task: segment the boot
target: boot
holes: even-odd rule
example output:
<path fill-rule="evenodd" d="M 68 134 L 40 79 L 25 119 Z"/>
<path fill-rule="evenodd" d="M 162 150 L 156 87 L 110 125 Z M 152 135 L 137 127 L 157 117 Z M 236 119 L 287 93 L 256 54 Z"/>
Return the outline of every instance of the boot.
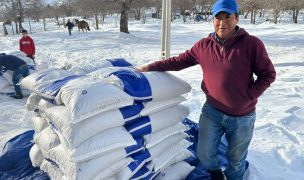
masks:
<path fill-rule="evenodd" d="M 15 94 L 14 98 L 17 99 L 22 99 L 23 97 L 23 95 L 21 94 Z"/>
<path fill-rule="evenodd" d="M 222 170 L 221 169 L 217 169 L 215 170 L 209 170 L 210 176 L 211 176 L 211 180 L 226 180 L 226 178 Z"/>

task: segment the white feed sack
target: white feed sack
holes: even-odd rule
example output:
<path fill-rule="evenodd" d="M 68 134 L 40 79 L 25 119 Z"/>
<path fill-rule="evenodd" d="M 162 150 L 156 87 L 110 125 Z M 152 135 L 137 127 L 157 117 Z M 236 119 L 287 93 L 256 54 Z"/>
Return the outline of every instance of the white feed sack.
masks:
<path fill-rule="evenodd" d="M 50 149 L 60 144 L 60 141 L 56 133 L 49 127 L 46 128 L 36 135 L 34 136 L 34 140 L 35 144 L 37 144 L 39 148 L 40 148 L 43 155 L 46 155 Z"/>
<path fill-rule="evenodd" d="M 58 93 L 61 88 L 70 81 L 77 79 L 84 79 L 85 77 L 85 75 L 70 75 L 72 76 L 63 77 L 57 78 L 59 79 L 54 79 L 46 81 L 40 82 L 41 83 L 36 83 L 32 91 L 36 93 L 40 96 L 47 99 L 47 100 L 51 100 L 55 105 L 56 103 L 54 100 Z M 58 104 L 59 105 L 62 103 Z"/>
<path fill-rule="evenodd" d="M 41 97 L 39 96 L 35 93 L 31 93 L 27 100 L 26 104 L 26 108 L 28 111 L 32 111 L 36 109 L 38 105 L 39 101 L 40 103 Z"/>
<path fill-rule="evenodd" d="M 180 122 L 190 114 L 188 107 L 181 105 L 177 105 L 172 107 L 158 112 L 153 114 L 149 115 L 150 121 L 151 119 L 152 132 L 155 132 L 165 128 L 173 126 L 179 122 Z"/>
<path fill-rule="evenodd" d="M 12 79 L 13 75 L 13 71 L 9 70 L 6 70 L 2 75 L 3 78 L 7 80 L 7 82 L 11 85 L 13 85 Z"/>
<path fill-rule="evenodd" d="M 40 167 L 41 170 L 47 173 L 50 178 L 50 179 L 55 180 L 63 180 L 63 177 L 64 175 L 61 170 L 54 165 L 49 161 L 47 160 L 43 160 L 43 161 Z"/>
<path fill-rule="evenodd" d="M 45 69 L 34 73 L 24 78 L 23 79 L 21 82 L 21 86 L 25 88 L 26 89 L 33 91 L 35 86 L 40 83 L 48 81 L 48 82 L 63 78 L 69 76 L 73 75 L 73 73 L 62 69 L 53 68 L 51 69 Z"/>
<path fill-rule="evenodd" d="M 14 87 L 5 79 L 4 78 L 4 77 L 0 75 L 0 93 L 3 94 L 10 95 L 14 95 L 15 93 Z"/>
<path fill-rule="evenodd" d="M 147 148 L 149 152 L 150 152 L 152 157 L 155 158 L 159 156 L 166 151 L 176 144 L 184 139 L 188 138 L 189 136 L 188 134 L 184 132 L 180 132 L 180 133 L 175 134 L 165 139 L 161 142 L 149 148 Z"/>
<path fill-rule="evenodd" d="M 147 151 L 143 151 L 140 153 L 136 154 L 130 157 L 134 160 L 128 166 L 124 168 L 120 171 L 120 172 L 115 175 L 117 179 L 122 180 L 134 179 L 133 178 L 133 176 L 138 175 L 145 172 L 142 172 L 143 169 L 146 163 L 150 162 L 152 160 L 149 152 Z"/>
<path fill-rule="evenodd" d="M 98 134 L 90 138 L 86 141 L 79 145 L 78 147 L 74 148 L 65 147 L 66 149 L 70 155 L 72 161 L 75 162 L 82 162 L 100 156 L 113 150 L 116 149 L 128 147 L 134 145 L 136 145 L 136 142 L 132 137 L 126 130 L 124 127 L 114 127 L 116 128 L 109 129 Z"/>
<path fill-rule="evenodd" d="M 120 162 L 124 162 L 128 159 L 127 163 L 131 161 L 129 160 L 131 159 L 126 158 L 126 153 L 124 149 L 117 149 L 96 158 L 80 163 L 76 163 L 71 161 L 69 157 L 69 154 L 67 153 L 62 145 L 59 145 L 49 151 L 49 152 L 46 158 L 51 160 L 58 165 L 59 168 L 68 179 L 74 179 L 78 180 L 87 179 L 92 179 L 102 172 L 103 171 L 107 170 L 108 168 L 112 166 L 112 171 L 114 172 L 108 172 L 112 174 L 104 174 L 103 178 L 104 177 L 111 175 L 112 175 L 118 171 L 119 171 L 121 167 L 116 167 L 118 166 L 114 164 Z M 116 168 L 114 168 L 115 165 Z"/>
<path fill-rule="evenodd" d="M 128 163 L 129 165 L 131 161 L 132 163 L 132 158 L 126 158 L 120 161 L 115 162 L 110 166 L 99 173 L 95 176 L 93 180 L 98 180 L 102 179 L 107 180 L 111 178 L 113 178 L 113 176 L 119 172 L 120 172 L 121 169 L 123 169 L 128 166 Z"/>
<path fill-rule="evenodd" d="M 125 125 L 126 128 L 130 134 L 134 137 L 140 137 L 144 135 L 153 133 L 162 129 L 173 126 L 184 119 L 189 115 L 189 111 L 188 107 L 181 105 L 177 105 L 167 109 L 157 112 L 148 116 L 139 118 L 130 123 Z"/>
<path fill-rule="evenodd" d="M 190 92 L 191 88 L 191 87 L 186 81 L 182 80 L 171 74 L 166 72 L 157 72 L 153 71 L 155 72 L 145 72 L 143 73 L 149 81 L 152 91 L 153 100 L 157 101 L 158 100 L 170 99 L 181 95 Z"/>
<path fill-rule="evenodd" d="M 133 68 L 125 67 L 110 67 L 106 68 L 103 68 L 88 74 L 90 76 L 107 79 L 111 83 L 120 88 L 137 100 L 143 100 L 152 99 L 155 101 L 169 99 L 174 98 L 186 93 L 190 92 L 191 86 L 187 82 L 176 77 L 168 73 L 164 72 L 145 72 L 143 73 Z"/>
<path fill-rule="evenodd" d="M 166 128 L 149 135 L 145 135 L 144 138 L 146 143 L 145 147 L 148 148 L 149 148 L 156 145 L 157 144 L 163 141 L 169 137 L 179 133 L 182 132 L 189 130 L 189 127 L 180 122 L 175 125 L 171 127 Z"/>
<path fill-rule="evenodd" d="M 179 142 L 175 144 L 168 149 L 162 153 L 158 155 L 153 155 L 150 151 L 152 160 L 149 165 L 149 166 L 153 167 L 153 170 L 156 171 L 161 170 L 161 171 L 165 169 L 171 165 L 175 163 L 186 159 L 192 156 L 193 154 L 188 150 L 187 149 L 192 143 L 184 139 Z"/>
<path fill-rule="evenodd" d="M 43 115 L 47 109 L 54 107 L 55 105 L 46 100 L 42 99 L 41 99 L 38 104 L 37 106 L 38 110 L 38 113 L 41 115 Z"/>
<path fill-rule="evenodd" d="M 120 108 L 126 106 L 132 105 L 134 101 L 131 97 L 116 87 L 108 83 L 101 79 L 94 79 L 94 80 L 80 78 L 71 81 L 64 85 L 59 92 L 55 100 L 57 104 L 61 104 L 61 102 L 67 107 L 71 114 L 72 119 L 74 120 L 73 123 L 77 123 L 85 119 L 100 113 L 110 110 Z"/>
<path fill-rule="evenodd" d="M 41 117 L 37 116 L 33 116 L 31 119 L 32 123 L 32 125 L 34 128 L 36 134 L 40 133 L 43 130 L 49 126 L 46 120 Z"/>
<path fill-rule="evenodd" d="M 41 165 L 44 158 L 44 157 L 39 147 L 35 144 L 34 144 L 30 150 L 29 154 L 31 162 L 32 162 L 32 166 L 35 167 L 40 167 L 40 165 Z"/>
<path fill-rule="evenodd" d="M 183 96 L 179 96 L 177 97 L 173 97 L 175 98 L 168 99 L 157 101 L 153 101 L 143 102 L 144 106 L 144 109 L 140 111 L 140 116 L 146 116 L 168 108 L 176 105 L 186 100 Z"/>
<path fill-rule="evenodd" d="M 171 137 L 165 140 L 161 143 L 154 146 L 154 147 L 132 156 L 134 160 L 132 163 L 123 169 L 117 174 L 115 175 L 117 179 L 121 180 L 136 179 L 140 179 L 149 175 L 153 172 L 158 172 L 165 169 L 170 166 L 170 165 L 183 160 L 191 156 L 193 154 L 186 148 L 192 144 L 192 143 L 184 139 L 188 136 L 185 134 L 180 134 L 179 137 L 171 138 Z"/>
<path fill-rule="evenodd" d="M 124 123 L 124 119 L 121 114 L 119 110 L 112 110 L 104 112 L 88 118 L 78 123 L 74 124 L 71 118 L 71 114 L 65 106 L 53 106 L 45 111 L 45 116 L 50 123 L 54 126 L 54 130 L 61 134 L 65 140 L 64 141 L 71 147 L 76 147 L 86 140 L 95 135 L 101 132 L 115 127 L 122 126 Z"/>

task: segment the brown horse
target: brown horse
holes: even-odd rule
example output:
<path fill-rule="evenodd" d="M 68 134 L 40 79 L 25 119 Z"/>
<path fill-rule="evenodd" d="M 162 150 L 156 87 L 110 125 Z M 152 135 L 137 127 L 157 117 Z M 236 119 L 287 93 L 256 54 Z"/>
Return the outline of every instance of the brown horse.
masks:
<path fill-rule="evenodd" d="M 7 25 L 11 26 L 12 23 L 10 19 L 6 19 L 8 20 L 4 21 L 2 27 L 3 25 L 4 36 L 8 35 L 8 32 L 6 26 Z"/>
<path fill-rule="evenodd" d="M 90 31 L 90 29 L 88 23 L 86 21 L 82 20 L 75 19 L 75 22 L 78 27 L 79 32 L 80 32 L 80 28 L 83 32 L 83 34 L 85 29 L 87 31 L 85 32 Z"/>
<path fill-rule="evenodd" d="M 12 24 L 11 19 L 8 19 L 2 23 L 5 25 L 10 25 L 11 27 L 11 22 Z"/>

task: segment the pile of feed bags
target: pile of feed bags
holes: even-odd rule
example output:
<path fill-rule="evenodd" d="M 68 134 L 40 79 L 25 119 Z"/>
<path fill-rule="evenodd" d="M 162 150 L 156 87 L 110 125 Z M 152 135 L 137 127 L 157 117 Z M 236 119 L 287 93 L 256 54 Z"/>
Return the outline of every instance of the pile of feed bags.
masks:
<path fill-rule="evenodd" d="M 35 144 L 30 151 L 30 155 L 33 166 L 38 167 L 47 173 L 53 179 L 184 179 L 195 168 L 183 160 L 193 157 L 192 151 L 188 149 L 192 144 L 187 133 L 188 127 L 182 122 L 189 114 L 188 108 L 180 103 L 186 100 L 182 95 L 188 93 L 192 88 L 184 81 L 168 73 L 160 72 L 140 72 L 131 67 L 105 67 L 87 74 L 80 75 L 61 69 L 50 69 L 37 72 L 23 79 L 21 84 L 32 92 L 27 102 L 27 109 L 36 112 L 36 116 L 32 117 L 33 126 L 35 130 L 34 140 Z"/>

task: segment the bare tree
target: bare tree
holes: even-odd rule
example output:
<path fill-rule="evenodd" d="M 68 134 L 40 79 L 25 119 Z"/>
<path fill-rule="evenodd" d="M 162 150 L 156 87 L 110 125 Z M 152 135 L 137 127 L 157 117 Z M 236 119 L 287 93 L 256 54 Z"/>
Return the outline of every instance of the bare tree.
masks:
<path fill-rule="evenodd" d="M 93 15 L 95 19 L 96 29 L 99 29 L 99 22 L 98 17 L 101 7 L 103 1 L 101 0 L 78 0 L 75 2 L 75 6 L 77 10 L 78 9 L 77 13 L 81 13 L 84 16 L 89 15 Z"/>
<path fill-rule="evenodd" d="M 298 16 L 301 9 L 304 8 L 304 0 L 289 0 L 288 5 L 287 3 L 288 7 L 288 10 L 289 8 L 292 12 L 293 21 L 294 23 L 298 23 Z"/>
<path fill-rule="evenodd" d="M 153 0 L 149 1 L 150 3 L 150 7 L 155 7 L 156 9 L 155 15 L 157 15 L 155 17 L 159 19 L 160 17 L 161 19 L 161 14 L 162 0 Z"/>
<path fill-rule="evenodd" d="M 249 14 L 250 14 L 251 22 L 251 24 L 255 24 L 256 22 L 256 16 L 258 12 L 258 10 L 261 10 L 263 6 L 264 2 L 264 0 L 243 0 L 239 2 L 240 10 L 245 13 L 245 17 L 246 19 Z"/>
<path fill-rule="evenodd" d="M 128 11 L 129 11 L 132 0 L 122 0 L 121 8 L 120 25 L 120 32 L 129 33 L 128 26 Z"/>
<path fill-rule="evenodd" d="M 74 0 L 57 0 L 56 2 L 56 6 L 57 6 L 59 11 L 63 12 L 65 15 L 66 16 L 68 17 L 73 15 L 74 11 L 75 11 L 73 6 Z"/>
<path fill-rule="evenodd" d="M 135 20 L 140 20 L 142 16 L 142 14 L 148 2 L 149 1 L 143 0 L 132 0 L 131 7 L 130 7 L 133 11 L 134 9 L 135 15 Z"/>
<path fill-rule="evenodd" d="M 25 12 L 24 10 L 26 16 L 30 17 L 36 21 L 39 22 L 40 19 L 43 13 L 43 12 L 45 5 L 44 0 L 32 0 L 28 5 L 25 10 Z"/>
<path fill-rule="evenodd" d="M 211 15 L 211 10 L 213 3 L 214 5 L 215 0 L 198 0 L 196 3 L 199 9 L 198 10 L 201 15 L 203 15 L 205 20 L 206 20 L 210 17 L 208 16 Z"/>
<path fill-rule="evenodd" d="M 195 0 L 172 0 L 172 7 L 173 11 L 171 12 L 174 12 L 179 11 L 181 16 L 183 17 L 183 21 L 186 22 L 186 16 L 190 15 L 189 13 L 193 8 L 195 5 Z"/>
<path fill-rule="evenodd" d="M 0 4 L 6 8 L 5 16 L 10 17 L 14 22 L 15 26 L 15 30 L 17 34 L 23 29 L 22 22 L 24 21 L 25 9 L 29 7 L 29 5 L 35 0 L 2 0 Z"/>
<path fill-rule="evenodd" d="M 272 9 L 272 14 L 274 19 L 274 23 L 276 24 L 278 23 L 278 19 L 280 15 L 280 12 L 284 9 L 284 5 L 287 5 L 284 3 L 287 3 L 283 0 L 269 0 L 268 3 L 268 8 L 271 9 Z"/>

